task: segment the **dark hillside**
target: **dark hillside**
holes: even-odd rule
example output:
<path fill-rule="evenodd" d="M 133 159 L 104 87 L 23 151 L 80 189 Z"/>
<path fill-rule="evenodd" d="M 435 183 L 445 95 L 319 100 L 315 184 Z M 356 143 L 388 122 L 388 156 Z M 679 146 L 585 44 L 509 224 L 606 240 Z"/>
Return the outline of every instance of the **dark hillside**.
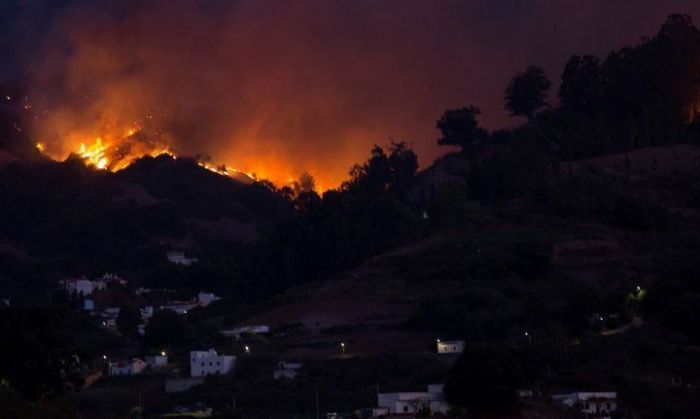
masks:
<path fill-rule="evenodd" d="M 46 161 L 19 161 L 0 166 L 0 222 L 0 248 L 16 249 L 2 255 L 13 260 L 18 252 L 23 255 L 22 265 L 31 266 L 32 273 L 23 280 L 27 284 L 44 281 L 51 285 L 64 276 L 112 270 L 133 274 L 141 269 L 162 263 L 168 250 L 179 247 L 195 255 L 212 240 L 235 243 L 250 241 L 288 216 L 290 207 L 286 200 L 259 184 L 247 185 L 205 170 L 192 161 L 161 157 L 144 159 L 126 170 L 116 173 L 98 171 L 85 167 L 80 161 L 72 160 L 61 163 Z M 35 293 L 28 291 L 23 296 L 28 297 Z"/>

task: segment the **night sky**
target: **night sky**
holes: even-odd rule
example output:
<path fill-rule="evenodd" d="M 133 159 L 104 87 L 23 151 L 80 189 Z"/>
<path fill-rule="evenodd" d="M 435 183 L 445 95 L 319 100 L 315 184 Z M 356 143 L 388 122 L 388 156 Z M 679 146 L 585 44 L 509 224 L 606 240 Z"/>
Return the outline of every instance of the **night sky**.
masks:
<path fill-rule="evenodd" d="M 489 128 L 515 125 L 519 120 L 508 118 L 502 104 L 503 89 L 512 76 L 530 63 L 543 66 L 555 85 L 565 61 L 572 53 L 605 56 L 607 52 L 654 34 L 670 12 L 686 13 L 700 21 L 700 2 L 693 0 L 659 1 L 581 0 L 375 1 L 188 1 L 178 0 L 122 2 L 5 0 L 0 7 L 1 47 L 3 55 L 0 82 L 25 81 L 32 97 L 43 97 L 50 106 L 45 118 L 34 128 L 34 135 L 62 154 L 74 146 L 65 139 L 89 136 L 106 127 L 118 129 L 147 112 L 156 112 L 169 133 L 174 149 L 186 154 L 209 153 L 215 161 L 230 164 L 280 182 L 307 169 L 323 188 L 337 186 L 352 164 L 365 159 L 372 144 L 400 140 L 412 143 L 424 166 L 446 150 L 436 145 L 435 122 L 446 108 L 473 104 L 483 109 L 482 124 Z"/>

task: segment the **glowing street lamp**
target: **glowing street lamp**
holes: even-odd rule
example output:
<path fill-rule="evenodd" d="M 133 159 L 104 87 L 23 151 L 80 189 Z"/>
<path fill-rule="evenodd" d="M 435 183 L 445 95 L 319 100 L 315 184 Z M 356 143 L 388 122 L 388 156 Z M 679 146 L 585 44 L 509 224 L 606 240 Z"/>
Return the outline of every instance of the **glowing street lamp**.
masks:
<path fill-rule="evenodd" d="M 250 354 L 250 349 L 248 345 L 245 345 L 244 348 L 246 354 Z"/>
<path fill-rule="evenodd" d="M 166 352 L 165 351 L 161 351 L 161 356 L 166 356 Z"/>
<path fill-rule="evenodd" d="M 526 331 L 525 330 L 524 334 L 528 339 L 528 341 L 531 345 L 532 341 L 532 336 Z"/>
<path fill-rule="evenodd" d="M 345 355 L 345 343 L 343 342 L 340 343 L 342 354 Z"/>
<path fill-rule="evenodd" d="M 106 354 L 103 354 L 102 358 L 105 360 L 107 360 L 107 358 L 108 358 Z"/>

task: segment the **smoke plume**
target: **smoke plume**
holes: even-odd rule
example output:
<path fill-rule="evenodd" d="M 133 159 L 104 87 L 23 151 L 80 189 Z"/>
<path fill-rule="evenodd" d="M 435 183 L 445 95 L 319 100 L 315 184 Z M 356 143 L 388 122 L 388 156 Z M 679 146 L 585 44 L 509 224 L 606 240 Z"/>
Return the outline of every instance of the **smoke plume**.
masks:
<path fill-rule="evenodd" d="M 76 149 L 77 144 L 98 136 L 121 135 L 135 124 L 148 124 L 177 154 L 210 154 L 212 162 L 226 164 L 281 183 L 308 170 L 322 189 L 338 186 L 352 164 L 365 159 L 372 144 L 400 140 L 413 144 L 424 166 L 443 151 L 436 144 L 435 122 L 446 108 L 475 104 L 483 109 L 482 123 L 490 129 L 519 122 L 506 118 L 501 99 L 504 86 L 516 72 L 531 63 L 543 65 L 554 82 L 568 56 L 576 52 L 601 54 L 654 33 L 669 13 L 679 11 L 699 16 L 700 6 L 694 1 L 661 2 L 642 0 L 631 9 L 629 2 L 604 0 L 586 1 L 437 1 L 390 0 L 326 1 L 247 0 L 62 1 L 59 6 L 11 0 L 16 6 L 7 27 L 13 41 L 0 43 L 3 48 L 10 48 L 23 78 L 29 80 L 35 108 L 42 109 L 33 134 L 55 154 L 64 155 Z"/>

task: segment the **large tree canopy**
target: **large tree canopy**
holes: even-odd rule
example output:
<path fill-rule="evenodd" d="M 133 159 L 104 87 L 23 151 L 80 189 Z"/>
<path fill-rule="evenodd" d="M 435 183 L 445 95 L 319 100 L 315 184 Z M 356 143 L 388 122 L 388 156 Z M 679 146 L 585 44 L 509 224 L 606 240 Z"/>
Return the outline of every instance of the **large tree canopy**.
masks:
<path fill-rule="evenodd" d="M 536 112 L 547 105 L 547 93 L 551 85 L 543 69 L 539 67 L 531 65 L 524 71 L 517 74 L 511 81 L 507 87 L 505 93 L 505 108 L 509 111 L 512 116 L 526 116 L 528 120 L 532 120 Z"/>
<path fill-rule="evenodd" d="M 437 128 L 441 131 L 442 135 L 438 140 L 438 145 L 455 145 L 460 147 L 464 151 L 466 147 L 481 140 L 487 138 L 487 133 L 484 129 L 480 128 L 476 118 L 481 112 L 479 108 L 470 105 L 466 107 L 458 109 L 447 110 L 437 123 Z"/>

